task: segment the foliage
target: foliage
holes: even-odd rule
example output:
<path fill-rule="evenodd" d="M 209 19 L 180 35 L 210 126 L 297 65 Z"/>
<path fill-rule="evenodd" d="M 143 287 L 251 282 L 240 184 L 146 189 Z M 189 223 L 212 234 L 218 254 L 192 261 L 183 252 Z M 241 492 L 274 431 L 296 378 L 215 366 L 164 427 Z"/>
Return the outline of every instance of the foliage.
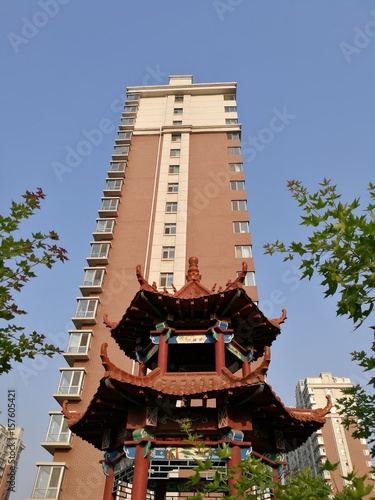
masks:
<path fill-rule="evenodd" d="M 189 500 L 203 500 L 211 493 L 222 493 L 222 500 L 247 500 L 256 499 L 269 498 L 272 493 L 277 500 L 349 500 L 354 499 L 361 500 L 373 491 L 373 486 L 365 483 L 367 476 L 358 477 L 354 471 L 342 478 L 348 482 L 342 491 L 333 495 L 331 488 L 320 475 L 313 477 L 310 468 L 289 476 L 285 485 L 279 480 L 274 480 L 272 469 L 260 459 L 250 455 L 239 463 L 237 467 L 233 467 L 228 470 L 224 467 L 214 470 L 211 459 L 201 460 L 196 460 L 197 465 L 194 469 L 194 474 L 189 479 L 191 488 L 197 491 Z M 193 433 L 192 425 L 190 419 L 183 419 L 178 421 L 182 430 L 187 434 L 186 442 L 201 450 L 207 447 L 202 435 Z M 217 448 L 216 453 L 221 459 L 227 459 L 231 457 L 231 448 L 229 443 L 224 443 Z M 322 466 L 322 470 L 333 472 L 338 468 L 338 463 L 333 464 L 327 460 Z M 235 491 L 230 491 L 229 484 L 232 480 Z M 208 477 L 210 480 L 201 480 Z"/>
<path fill-rule="evenodd" d="M 5 373 L 11 371 L 13 361 L 21 361 L 24 357 L 34 358 L 38 353 L 52 357 L 59 349 L 51 344 L 45 343 L 45 337 L 35 331 L 28 335 L 23 327 L 9 322 L 18 316 L 27 314 L 17 304 L 14 296 L 15 292 L 20 292 L 26 283 L 31 279 L 36 277 L 35 270 L 36 266 L 45 266 L 50 269 L 56 261 L 67 261 L 66 250 L 56 244 L 59 238 L 56 232 L 52 231 L 47 233 L 39 232 L 34 232 L 27 238 L 18 237 L 18 232 L 23 221 L 30 218 L 40 207 L 41 200 L 46 196 L 39 187 L 35 192 L 26 191 L 21 202 L 12 201 L 9 214 L 5 216 L 0 215 L 0 348 L 0 373 Z"/>
<path fill-rule="evenodd" d="M 284 260 L 291 260 L 296 257 L 301 259 L 302 278 L 310 279 L 316 274 L 323 278 L 321 283 L 325 291 L 325 297 L 338 295 L 336 314 L 351 319 L 356 329 L 374 312 L 375 302 L 375 185 L 370 183 L 368 189 L 370 200 L 366 207 L 361 207 L 359 197 L 350 203 L 342 203 L 336 188 L 329 180 L 324 179 L 316 193 L 311 193 L 298 181 L 288 181 L 288 187 L 303 213 L 301 225 L 308 227 L 310 232 L 306 242 L 292 241 L 288 246 L 279 241 L 265 245 L 265 253 L 271 254 L 279 252 L 285 255 Z M 366 438 L 372 446 L 371 453 L 375 457 L 375 396 L 367 393 L 361 386 L 357 385 L 343 392 L 349 397 L 342 398 L 339 402 L 346 427 L 352 426 L 356 428 L 353 436 Z M 375 341 L 369 354 L 364 351 L 352 352 L 352 359 L 358 362 L 365 372 L 375 369 Z M 368 386 L 375 388 L 375 377 L 371 376 Z"/>

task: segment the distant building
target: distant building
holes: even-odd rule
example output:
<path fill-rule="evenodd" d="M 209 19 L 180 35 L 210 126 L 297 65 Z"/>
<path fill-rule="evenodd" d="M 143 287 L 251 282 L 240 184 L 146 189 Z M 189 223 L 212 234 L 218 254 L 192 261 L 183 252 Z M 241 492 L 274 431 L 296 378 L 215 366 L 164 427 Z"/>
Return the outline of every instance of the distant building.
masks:
<path fill-rule="evenodd" d="M 324 403 L 327 395 L 331 396 L 333 405 L 330 412 L 326 417 L 326 422 L 323 428 L 314 433 L 305 443 L 295 451 L 288 454 L 289 469 L 292 473 L 307 467 L 311 468 L 314 476 L 321 474 L 324 478 L 333 488 L 337 487 L 339 491 L 344 487 L 345 483 L 341 476 L 345 476 L 354 469 L 359 475 L 369 474 L 373 466 L 368 446 L 365 439 L 353 439 L 350 430 L 346 430 L 342 424 L 342 419 L 337 411 L 337 399 L 341 398 L 343 389 L 353 387 L 349 377 L 334 377 L 330 372 L 322 372 L 319 377 L 309 377 L 299 382 L 296 388 L 296 406 L 300 407 L 316 409 Z M 330 473 L 321 469 L 322 463 L 327 459 L 332 463 L 340 462 L 336 472 Z"/>
<path fill-rule="evenodd" d="M 23 429 L 19 427 L 12 429 L 0 424 L 0 500 L 8 500 L 12 491 L 15 487 L 16 482 L 16 473 L 21 452 L 26 448 L 22 440 Z"/>

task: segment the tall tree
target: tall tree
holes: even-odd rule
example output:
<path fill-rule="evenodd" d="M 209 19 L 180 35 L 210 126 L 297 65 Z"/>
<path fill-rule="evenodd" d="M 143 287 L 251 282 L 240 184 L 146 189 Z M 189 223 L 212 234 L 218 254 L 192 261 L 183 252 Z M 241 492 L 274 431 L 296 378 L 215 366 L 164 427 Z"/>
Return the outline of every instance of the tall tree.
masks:
<path fill-rule="evenodd" d="M 13 323 L 13 318 L 27 314 L 16 303 L 15 292 L 20 292 L 29 280 L 36 277 L 35 271 L 37 266 L 45 266 L 50 269 L 57 261 L 63 262 L 67 260 L 66 250 L 55 243 L 60 239 L 55 231 L 44 232 L 32 232 L 29 237 L 20 237 L 18 232 L 23 221 L 30 218 L 40 208 L 41 202 L 45 197 L 43 191 L 39 188 L 34 192 L 26 191 L 21 202 L 12 201 L 8 216 L 0 215 L 0 374 L 11 371 L 13 361 L 22 361 L 24 357 L 33 358 L 39 353 L 51 357 L 60 350 L 53 345 L 45 342 L 45 337 L 41 334 L 34 332 L 27 334 L 24 327 Z"/>
<path fill-rule="evenodd" d="M 274 243 L 265 245 L 265 253 L 272 255 L 276 252 L 284 254 L 284 260 L 300 259 L 301 279 L 311 279 L 315 274 L 322 278 L 321 284 L 325 291 L 325 296 L 337 296 L 337 315 L 351 318 L 356 329 L 373 314 L 375 303 L 375 185 L 370 182 L 368 189 L 370 202 L 365 206 L 361 206 L 359 197 L 350 202 L 342 202 L 336 187 L 330 180 L 324 179 L 317 192 L 311 193 L 298 181 L 288 181 L 288 188 L 302 211 L 301 225 L 308 227 L 310 231 L 306 241 L 292 241 L 288 245 L 278 240 Z M 355 425 L 354 437 L 365 437 L 371 445 L 371 454 L 375 457 L 375 378 L 372 371 L 375 367 L 375 340 L 369 353 L 358 351 L 352 353 L 352 357 L 370 376 L 369 391 L 359 385 L 345 391 L 348 397 L 341 398 L 341 411 L 346 426 Z M 370 326 L 373 335 L 375 330 L 375 326 Z"/>

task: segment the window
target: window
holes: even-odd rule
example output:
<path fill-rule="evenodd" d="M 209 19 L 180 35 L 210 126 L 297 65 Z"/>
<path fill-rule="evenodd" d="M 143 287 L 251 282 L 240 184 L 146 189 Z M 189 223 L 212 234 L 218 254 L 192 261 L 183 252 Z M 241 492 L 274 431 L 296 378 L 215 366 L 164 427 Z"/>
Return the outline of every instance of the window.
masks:
<path fill-rule="evenodd" d="M 241 153 L 241 148 L 239 147 L 228 147 L 227 149 L 227 153 L 230 155 L 240 155 Z"/>
<path fill-rule="evenodd" d="M 103 198 L 102 201 L 101 211 L 117 211 L 118 207 L 119 199 L 117 198 Z"/>
<path fill-rule="evenodd" d="M 139 94 L 129 94 L 126 96 L 126 100 L 131 101 L 138 101 L 140 96 Z"/>
<path fill-rule="evenodd" d="M 133 113 L 137 112 L 138 108 L 137 106 L 127 105 L 125 105 L 124 108 L 124 113 Z"/>
<path fill-rule="evenodd" d="M 174 213 L 177 212 L 177 206 L 178 206 L 177 202 L 166 202 L 166 212 Z"/>
<path fill-rule="evenodd" d="M 183 102 L 184 98 L 184 96 L 180 95 L 182 96 L 175 96 L 175 102 Z"/>
<path fill-rule="evenodd" d="M 245 188 L 245 181 L 230 181 L 230 189 L 233 190 L 244 190 Z"/>
<path fill-rule="evenodd" d="M 250 271 L 250 272 L 248 271 L 245 277 L 244 283 L 243 281 L 244 286 L 255 286 L 255 273 Z M 241 273 L 241 271 L 238 271 L 237 273 L 238 277 Z"/>
<path fill-rule="evenodd" d="M 56 499 L 60 498 L 60 492 L 65 469 L 65 464 L 61 463 L 55 463 L 52 465 L 38 465 L 38 471 L 32 495 L 33 500 L 35 498 Z"/>
<path fill-rule="evenodd" d="M 227 135 L 227 139 L 230 140 L 239 140 L 240 138 L 240 133 L 238 132 L 228 132 Z"/>
<path fill-rule="evenodd" d="M 80 318 L 94 318 L 96 313 L 97 303 L 98 305 L 98 299 L 89 299 L 82 298 L 78 299 L 78 303 L 75 315 L 75 317 Z"/>
<path fill-rule="evenodd" d="M 86 269 L 84 275 L 83 286 L 100 286 L 102 283 L 104 276 L 104 269 Z"/>
<path fill-rule="evenodd" d="M 90 258 L 101 258 L 105 259 L 107 258 L 109 253 L 110 245 L 109 243 L 92 243 L 91 245 Z"/>
<path fill-rule="evenodd" d="M 163 246 L 162 249 L 162 259 L 174 259 L 175 257 L 175 247 L 173 246 Z"/>
<path fill-rule="evenodd" d="M 50 420 L 45 441 L 62 442 L 69 443 L 71 439 L 71 433 L 68 427 L 68 420 L 61 414 L 53 414 L 50 416 Z"/>
<path fill-rule="evenodd" d="M 105 190 L 110 191 L 116 191 L 121 190 L 123 182 L 122 179 L 108 179 L 106 183 Z"/>
<path fill-rule="evenodd" d="M 247 201 L 245 200 L 234 200 L 230 203 L 232 203 L 232 210 L 234 211 L 247 210 Z"/>
<path fill-rule="evenodd" d="M 181 134 L 177 133 L 173 134 L 172 134 L 171 138 L 172 142 L 181 142 Z"/>
<path fill-rule="evenodd" d="M 239 245 L 235 246 L 235 257 L 238 258 L 251 258 L 252 256 L 252 249 L 251 245 Z"/>
<path fill-rule="evenodd" d="M 130 140 L 132 137 L 132 132 L 130 131 L 121 131 L 119 132 L 118 133 L 118 137 L 116 137 L 120 140 Z"/>
<path fill-rule="evenodd" d="M 249 233 L 249 222 L 247 221 L 235 221 L 237 222 L 233 222 L 233 227 L 234 233 Z"/>
<path fill-rule="evenodd" d="M 169 174 L 178 174 L 180 171 L 180 166 L 178 165 L 169 165 Z"/>
<path fill-rule="evenodd" d="M 114 220 L 110 219 L 98 219 L 97 221 L 97 225 L 95 231 L 95 232 L 100 233 L 112 233 L 113 231 L 114 224 Z"/>
<path fill-rule="evenodd" d="M 112 163 L 111 162 L 109 172 L 125 172 L 125 167 L 126 163 L 124 162 L 120 163 L 116 162 Z"/>
<path fill-rule="evenodd" d="M 62 369 L 59 383 L 57 392 L 60 394 L 78 395 L 81 392 L 84 373 L 84 369 Z"/>
<path fill-rule="evenodd" d="M 232 100 L 236 100 L 236 98 L 235 94 L 225 94 L 224 96 L 224 100 L 228 101 Z"/>
<path fill-rule="evenodd" d="M 235 112 L 237 111 L 237 107 L 235 106 L 225 106 L 225 112 Z"/>
<path fill-rule="evenodd" d="M 170 152 L 170 156 L 173 157 L 180 157 L 180 149 L 171 149 Z"/>
<path fill-rule="evenodd" d="M 368 449 L 363 449 L 363 454 L 365 455 L 369 455 L 370 453 Z"/>
<path fill-rule="evenodd" d="M 183 112 L 183 108 L 174 108 L 174 114 L 182 114 Z"/>
<path fill-rule="evenodd" d="M 228 170 L 232 172 L 243 172 L 243 163 L 229 163 L 228 166 Z"/>
<path fill-rule="evenodd" d="M 238 124 L 238 119 L 236 118 L 228 118 L 230 119 L 225 119 L 225 123 L 228 124 Z"/>
<path fill-rule="evenodd" d="M 173 120 L 173 125 L 182 125 L 182 120 Z"/>
<path fill-rule="evenodd" d="M 115 146 L 114 149 L 114 155 L 128 155 L 129 151 L 129 146 Z"/>
<path fill-rule="evenodd" d="M 173 283 L 173 273 L 160 273 L 160 278 L 159 282 L 160 286 L 165 286 L 167 287 L 172 285 Z"/>
<path fill-rule="evenodd" d="M 177 193 L 178 191 L 178 187 L 179 187 L 178 183 L 168 183 L 167 192 L 170 193 Z"/>
<path fill-rule="evenodd" d="M 70 331 L 69 333 L 70 335 L 68 347 L 66 352 L 71 353 L 76 353 L 85 354 L 88 352 L 91 338 L 91 331 Z"/>
<path fill-rule="evenodd" d="M 167 235 L 175 235 L 176 233 L 176 224 L 174 223 L 168 223 L 164 224 L 164 234 Z"/>
<path fill-rule="evenodd" d="M 122 119 L 121 117 L 121 124 L 124 125 L 134 125 L 135 123 L 135 119 L 133 118 L 127 118 L 123 117 Z"/>

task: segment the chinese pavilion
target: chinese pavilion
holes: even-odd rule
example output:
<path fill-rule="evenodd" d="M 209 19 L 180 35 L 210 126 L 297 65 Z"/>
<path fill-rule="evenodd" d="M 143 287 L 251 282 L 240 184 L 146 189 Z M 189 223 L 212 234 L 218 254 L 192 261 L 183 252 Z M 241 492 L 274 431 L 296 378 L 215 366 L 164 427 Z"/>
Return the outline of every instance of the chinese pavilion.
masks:
<path fill-rule="evenodd" d="M 63 411 L 73 432 L 105 453 L 102 465 L 106 480 L 103 500 L 125 499 L 140 500 L 151 498 L 163 500 L 168 492 L 184 491 L 187 476 L 195 465 L 194 459 L 202 453 L 211 458 L 213 467 L 234 466 L 250 453 L 260 458 L 271 467 L 275 478 L 279 477 L 284 463 L 284 452 L 296 449 L 315 431 L 322 427 L 331 406 L 330 400 L 324 409 L 301 409 L 285 407 L 265 380 L 270 360 L 270 346 L 280 333 L 280 325 L 286 318 L 285 309 L 280 319 L 268 320 L 242 287 L 246 274 L 246 263 L 239 278 L 215 290 L 215 286 L 210 290 L 201 284 L 197 258 L 190 257 L 186 285 L 172 294 L 166 289 L 158 291 L 154 282 L 151 286 L 144 278 L 140 266 L 136 270 L 140 288 L 119 323 L 105 322 L 121 350 L 138 364 L 138 374 L 127 373 L 113 364 L 108 357 L 106 344 L 102 345 L 101 357 L 105 372 L 95 395 L 84 413 L 69 412 L 65 401 Z M 183 419 L 189 419 L 194 432 L 204 436 L 205 451 L 198 451 L 188 443 L 179 423 Z M 228 443 L 231 448 L 231 458 L 222 460 L 215 454 L 220 443 Z M 229 488 L 235 489 L 233 480 Z"/>

